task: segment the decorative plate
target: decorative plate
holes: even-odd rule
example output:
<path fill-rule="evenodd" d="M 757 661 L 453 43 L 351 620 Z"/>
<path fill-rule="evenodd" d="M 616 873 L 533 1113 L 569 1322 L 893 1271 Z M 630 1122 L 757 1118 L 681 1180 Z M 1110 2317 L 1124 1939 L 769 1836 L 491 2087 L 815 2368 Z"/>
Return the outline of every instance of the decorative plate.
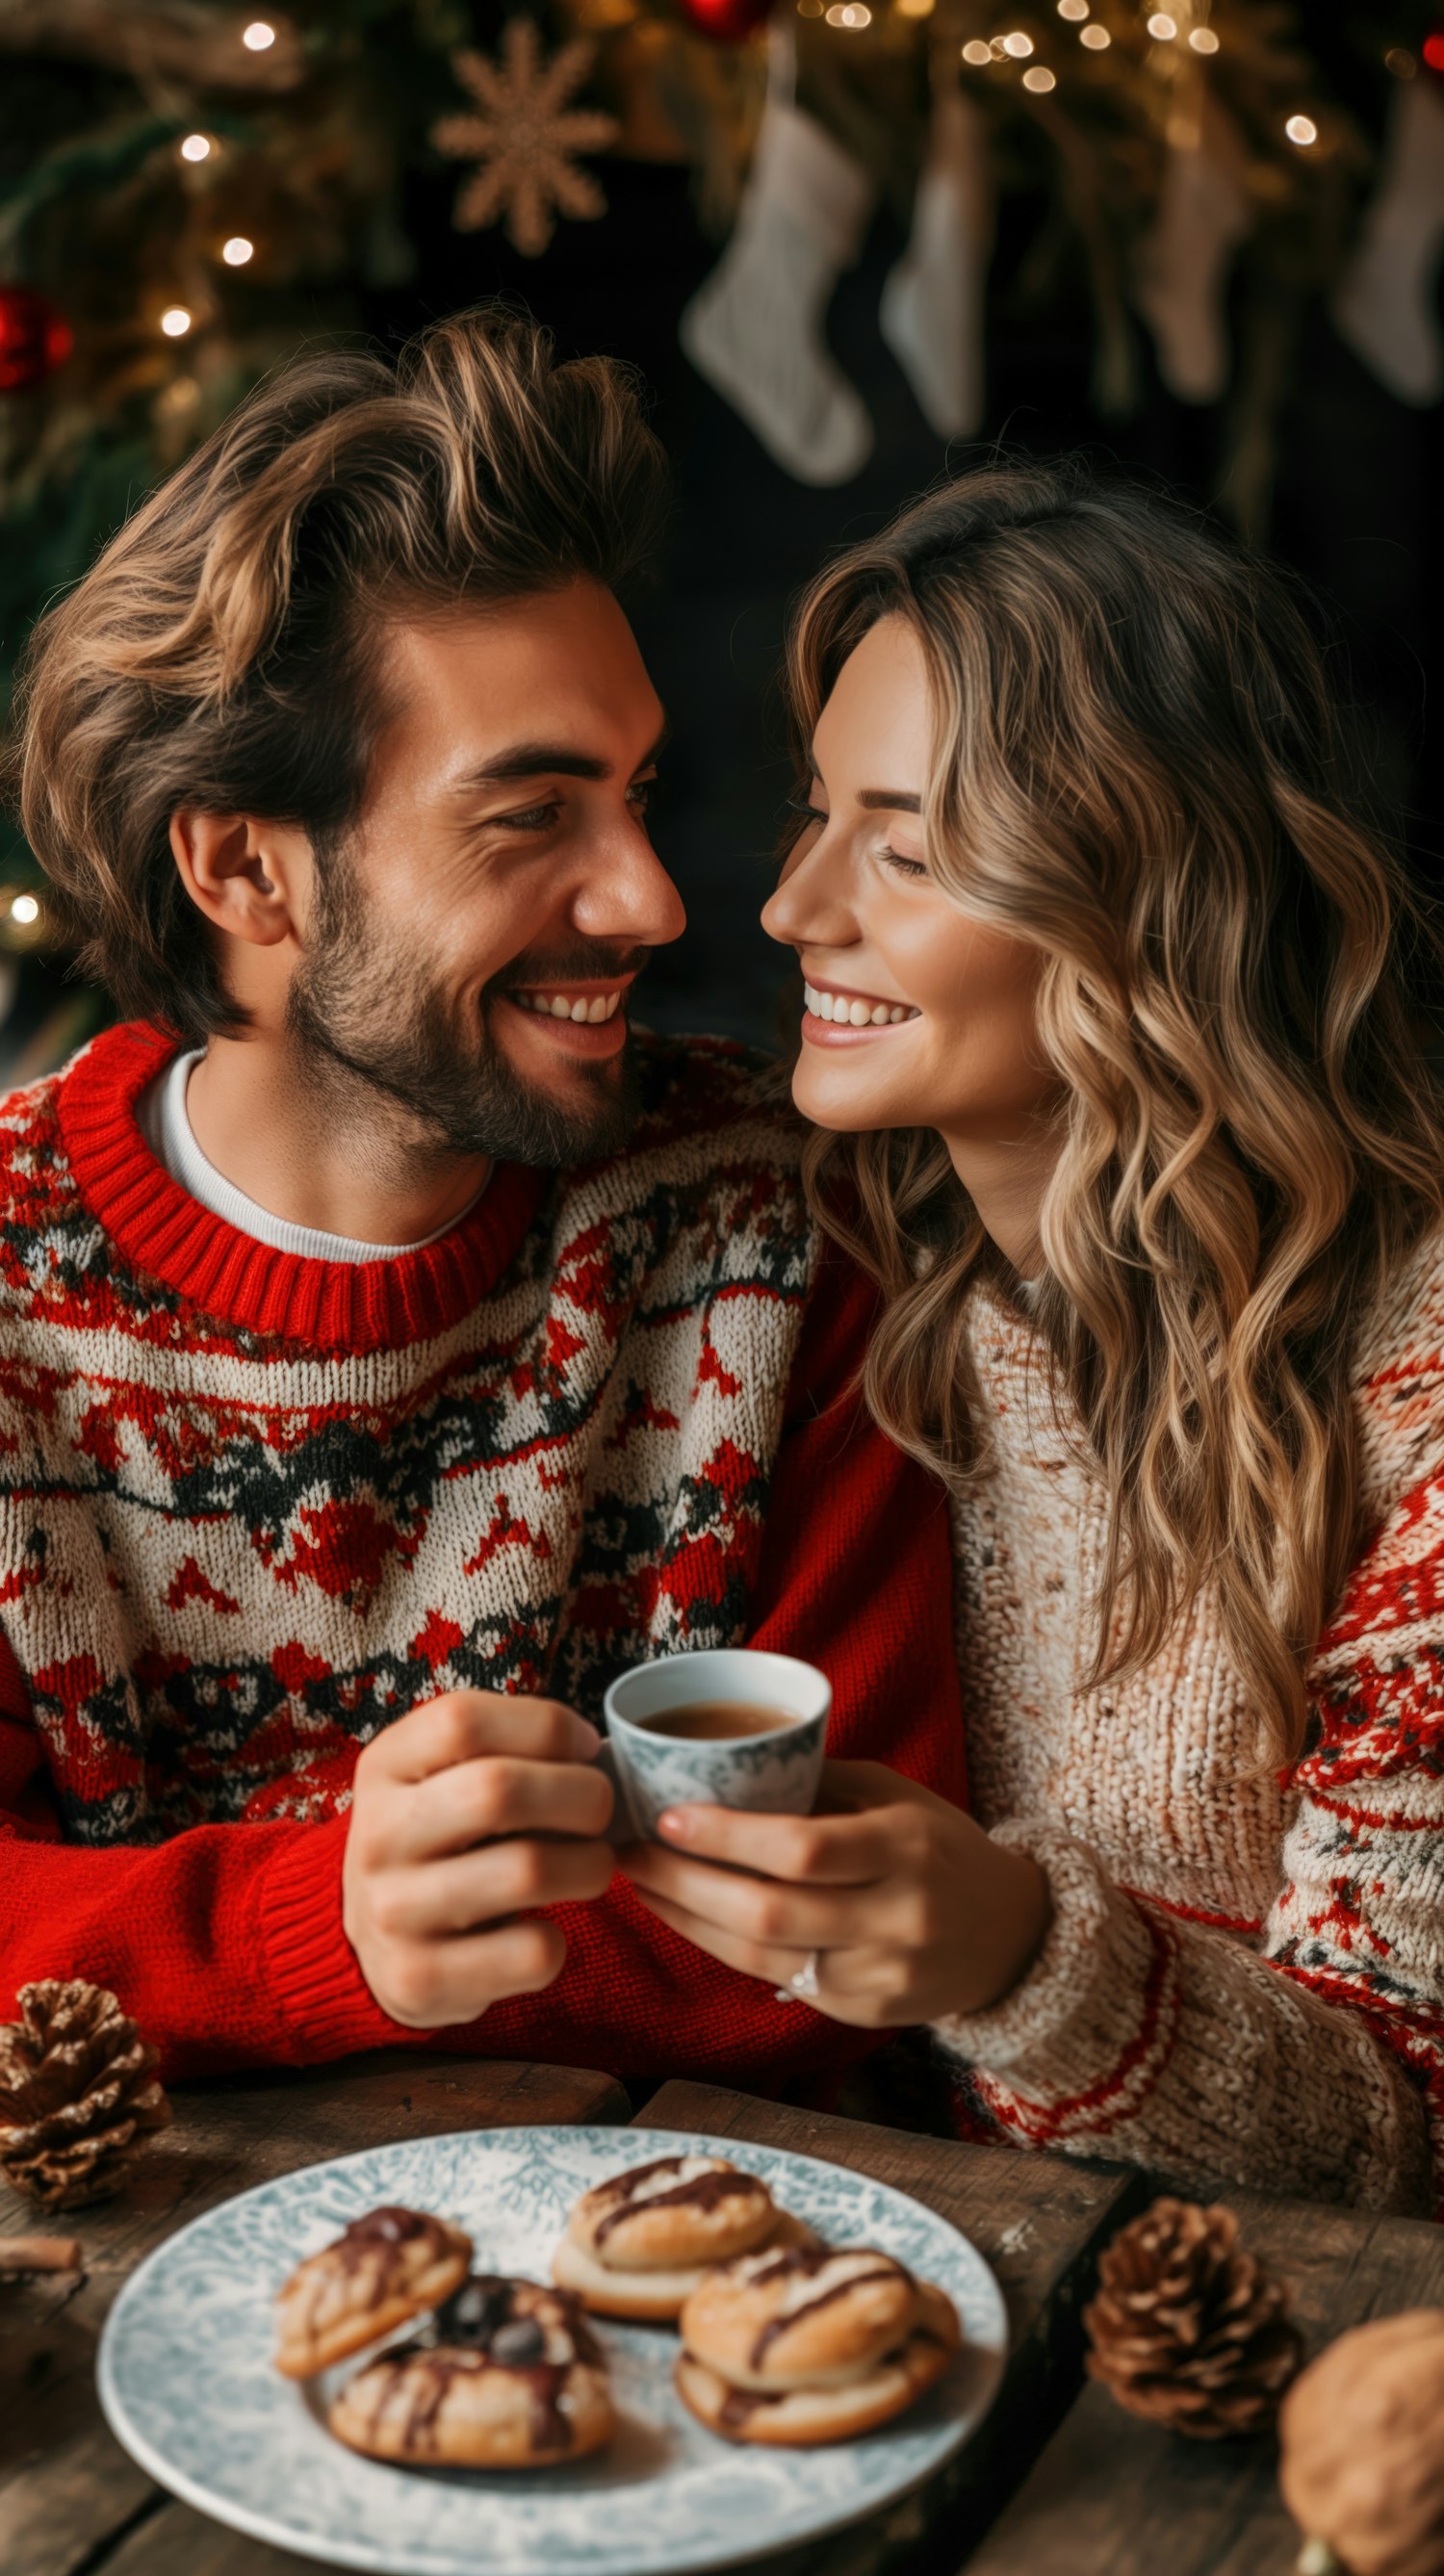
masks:
<path fill-rule="evenodd" d="M 898 2498 L 933 2472 L 982 2420 L 1000 2376 L 1008 2338 L 1002 2297 L 990 2270 L 967 2240 L 919 2202 L 849 2169 L 735 2140 L 649 2129 L 538 2127 L 415 2138 L 302 2169 L 225 2202 L 164 2242 L 134 2274 L 111 2310 L 98 2360 L 99 2396 L 113 2431 L 146 2471 L 190 2504 L 253 2536 L 300 2553 L 394 2576 L 687 2576 L 833 2530 Z M 609 2350 L 620 2428 L 609 2450 L 546 2472 L 407 2471 L 352 2455 L 324 2430 L 324 2409 L 354 2361 L 307 2387 L 283 2380 L 272 2367 L 274 2294 L 294 2266 L 372 2205 L 402 2203 L 444 2216 L 472 2233 L 477 2268 L 547 2279 L 551 2252 L 576 2197 L 609 2175 L 663 2154 L 712 2151 L 764 2176 L 778 2199 L 834 2243 L 878 2245 L 946 2289 L 960 2312 L 966 2347 L 947 2377 L 907 2415 L 859 2440 L 809 2451 L 734 2447 L 712 2436 L 684 2410 L 670 2382 L 677 2341 L 673 2330 L 596 2321 Z"/>

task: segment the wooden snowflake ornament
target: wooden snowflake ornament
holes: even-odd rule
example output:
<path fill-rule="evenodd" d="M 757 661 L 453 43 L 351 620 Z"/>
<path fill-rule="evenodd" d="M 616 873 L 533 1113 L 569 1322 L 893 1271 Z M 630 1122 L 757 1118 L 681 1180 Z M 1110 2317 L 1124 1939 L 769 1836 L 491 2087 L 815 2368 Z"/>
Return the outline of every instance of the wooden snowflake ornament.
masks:
<path fill-rule="evenodd" d="M 445 117 L 432 128 L 432 141 L 441 152 L 481 164 L 459 190 L 452 219 L 459 230 L 480 229 L 504 219 L 511 242 L 524 256 L 538 257 L 550 242 L 557 214 L 580 220 L 596 219 L 606 213 L 606 200 L 594 176 L 578 166 L 575 155 L 609 147 L 620 131 L 614 117 L 568 104 L 592 67 L 596 47 L 588 38 L 573 39 L 546 63 L 536 23 L 521 16 L 508 24 L 502 36 L 499 62 L 468 48 L 451 57 L 455 76 L 477 101 L 479 111 Z"/>

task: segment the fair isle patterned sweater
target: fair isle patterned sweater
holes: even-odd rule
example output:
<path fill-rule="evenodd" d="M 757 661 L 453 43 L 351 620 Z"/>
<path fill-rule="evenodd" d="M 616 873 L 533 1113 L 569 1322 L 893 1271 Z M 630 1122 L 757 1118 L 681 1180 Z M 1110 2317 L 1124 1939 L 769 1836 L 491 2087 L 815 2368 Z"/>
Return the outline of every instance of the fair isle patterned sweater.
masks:
<path fill-rule="evenodd" d="M 883 1761 L 957 1800 L 964 1790 L 946 1512 L 922 1475 L 882 1441 L 849 1395 L 870 1322 L 870 1298 L 817 1246 L 800 1197 L 795 1136 L 764 1104 L 738 1051 L 710 1041 L 645 1046 L 645 1112 L 626 1153 L 557 1177 L 506 1166 L 446 1236 L 399 1258 L 341 1266 L 275 1252 L 200 1208 L 154 1161 L 135 1122 L 135 1102 L 174 1051 L 151 1030 L 125 1027 L 104 1035 L 64 1073 L 0 1104 L 0 2019 L 27 1977 L 81 1974 L 116 1989 L 178 2072 L 322 2057 L 405 2038 L 372 2000 L 341 1928 L 340 1869 L 356 1751 L 397 1714 L 453 1686 L 556 1695 L 595 1715 L 610 1677 L 644 1656 L 749 1640 L 821 1661 L 834 1681 L 833 1751 Z M 598 1905 L 560 1909 L 569 1955 L 556 1984 L 423 2044 L 607 2066 L 622 2073 L 707 2072 L 767 2086 L 840 2069 L 872 2043 L 717 1965 L 647 1914 L 620 1878 Z"/>
<path fill-rule="evenodd" d="M 977 1293 L 972 1341 L 992 1452 L 976 1492 L 959 1511 L 960 1638 L 973 1808 L 999 1838 L 1036 1856 L 1052 1883 L 1054 1922 L 1032 1973 L 994 2010 L 939 2026 L 946 2048 L 970 2064 L 972 2099 L 1024 2145 L 1126 2158 L 1202 2185 L 1222 2181 L 1396 2211 L 1444 2210 L 1444 1245 L 1424 1242 L 1359 1341 L 1356 1375 L 1368 1539 L 1308 1673 L 1313 1722 L 1305 1755 L 1285 1774 L 1260 1777 L 1243 1699 L 1207 1595 L 1178 1640 L 1135 1681 L 1088 1695 L 1075 1687 L 1104 1540 L 1103 1501 L 1051 1417 L 1043 1365 L 1024 1317 L 992 1292 Z"/>

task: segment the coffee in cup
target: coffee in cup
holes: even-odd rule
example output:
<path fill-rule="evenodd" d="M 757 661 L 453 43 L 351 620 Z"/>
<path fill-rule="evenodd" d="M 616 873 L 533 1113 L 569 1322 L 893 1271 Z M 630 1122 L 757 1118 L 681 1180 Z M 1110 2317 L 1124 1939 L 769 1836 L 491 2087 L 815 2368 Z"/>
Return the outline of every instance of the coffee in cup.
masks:
<path fill-rule="evenodd" d="M 774 1732 L 796 1722 L 787 1711 L 733 1700 L 711 1700 L 667 1711 L 645 1722 L 647 1732 L 678 1741 L 717 1741 L 738 1740 Z"/>
<path fill-rule="evenodd" d="M 739 1647 L 665 1657 L 632 1668 L 611 1685 L 603 1700 L 607 1740 L 598 1759 L 612 1779 L 618 1805 L 610 1835 L 616 1840 L 653 1835 L 661 1813 L 680 1804 L 712 1804 L 756 1812 L 809 1813 L 816 1799 L 824 1756 L 832 1690 L 823 1673 L 799 1659 Z"/>

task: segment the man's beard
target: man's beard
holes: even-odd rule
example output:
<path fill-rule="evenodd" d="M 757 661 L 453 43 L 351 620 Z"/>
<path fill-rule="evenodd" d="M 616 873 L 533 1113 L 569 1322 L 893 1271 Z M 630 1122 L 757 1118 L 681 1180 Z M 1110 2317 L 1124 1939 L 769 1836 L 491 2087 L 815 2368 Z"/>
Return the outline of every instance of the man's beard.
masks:
<path fill-rule="evenodd" d="M 287 1001 L 287 1032 L 321 1072 L 341 1070 L 413 1114 L 442 1151 L 558 1169 L 619 1151 L 635 1123 L 639 1097 L 638 1071 L 630 1039 L 620 1055 L 600 1062 L 573 1059 L 572 1074 L 584 1097 L 572 1107 L 522 1079 L 490 1037 L 490 1014 L 504 992 L 521 984 L 542 988 L 632 971 L 637 956 L 582 942 L 564 956 L 514 960 L 481 994 L 479 1007 L 455 1004 L 424 966 L 386 957 L 383 938 L 370 925 L 345 858 L 338 855 L 318 871 L 318 900 L 312 941 L 293 978 Z"/>

